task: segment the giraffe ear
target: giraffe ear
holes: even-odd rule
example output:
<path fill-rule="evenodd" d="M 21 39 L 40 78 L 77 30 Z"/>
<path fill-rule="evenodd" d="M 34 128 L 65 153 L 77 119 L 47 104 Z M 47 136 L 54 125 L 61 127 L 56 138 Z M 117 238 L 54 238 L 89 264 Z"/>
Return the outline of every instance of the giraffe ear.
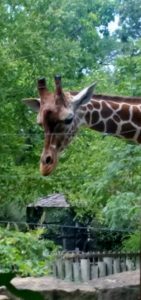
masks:
<path fill-rule="evenodd" d="M 84 89 L 75 96 L 74 96 L 73 100 L 74 110 L 76 110 L 80 107 L 79 106 L 87 104 L 91 98 L 93 94 L 94 86 L 95 88 L 96 83 L 94 83 L 88 87 Z"/>
<path fill-rule="evenodd" d="M 40 106 L 40 99 L 38 98 L 29 98 L 27 99 L 23 99 L 22 102 L 28 106 L 35 112 L 39 112 Z"/>

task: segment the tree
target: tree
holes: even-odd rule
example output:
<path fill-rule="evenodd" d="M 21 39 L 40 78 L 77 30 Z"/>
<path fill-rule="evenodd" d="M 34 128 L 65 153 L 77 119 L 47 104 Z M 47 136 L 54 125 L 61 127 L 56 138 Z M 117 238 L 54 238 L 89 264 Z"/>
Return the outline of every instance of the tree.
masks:
<path fill-rule="evenodd" d="M 122 0 L 118 0 L 117 3 L 116 13 L 119 15 L 119 20 L 120 18 L 118 33 L 122 41 L 122 42 L 126 42 L 130 40 L 131 39 L 135 40 L 139 38 L 141 38 L 141 22 L 140 18 L 141 12 L 141 8 L 140 1 L 138 0 L 132 1 L 134 0 L 128 0 L 126 1 Z"/>
<path fill-rule="evenodd" d="M 66 194 L 80 218 L 87 214 L 99 220 L 103 225 L 108 224 L 111 219 L 110 226 L 116 228 L 120 226 L 125 227 L 131 211 L 133 212 L 131 225 L 134 229 L 137 225 L 134 212 L 134 206 L 138 206 L 140 191 L 140 151 L 138 147 L 130 145 L 110 137 L 104 137 L 88 130 L 81 130 L 70 147 L 61 155 L 60 163 L 52 176 L 46 179 L 39 176 L 38 163 L 42 147 L 43 133 L 36 124 L 36 116 L 25 108 L 21 101 L 23 98 L 37 95 L 36 81 L 39 76 L 47 75 L 49 88 L 53 90 L 53 75 L 59 72 L 64 76 L 64 88 L 70 90 L 77 90 L 96 80 L 98 81 L 97 92 L 133 95 L 141 95 L 140 72 L 141 67 L 140 52 L 141 47 L 140 38 L 140 20 L 139 16 L 140 4 L 136 12 L 138 0 L 134 2 L 130 0 L 115 2 L 111 0 L 105 1 L 97 0 L 86 1 L 46 0 L 30 1 L 8 0 L 1 0 L 0 5 L 0 36 L 1 40 L 0 53 L 1 57 L 0 66 L 0 73 L 1 77 L 0 86 L 1 93 L 0 120 L 1 135 L 0 156 L 1 191 L 0 200 L 0 219 L 20 220 L 24 218 L 26 204 L 43 195 L 55 192 L 62 192 Z M 113 20 L 119 14 L 120 24 L 119 30 L 111 36 L 108 29 L 109 22 Z M 128 206 L 125 214 L 119 224 L 118 214 L 123 208 L 123 202 Z M 119 204 L 119 211 L 115 208 Z"/>

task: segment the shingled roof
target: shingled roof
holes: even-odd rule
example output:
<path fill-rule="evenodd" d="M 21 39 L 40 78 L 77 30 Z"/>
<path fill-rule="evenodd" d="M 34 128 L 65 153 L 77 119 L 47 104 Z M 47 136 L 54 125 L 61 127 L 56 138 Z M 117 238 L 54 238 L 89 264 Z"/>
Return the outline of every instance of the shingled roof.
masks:
<path fill-rule="evenodd" d="M 54 208 L 52 207 L 61 208 L 67 208 L 71 206 L 67 203 L 67 202 L 63 194 L 56 193 L 56 194 L 49 195 L 46 197 L 38 199 L 38 201 L 34 203 L 31 203 L 27 206 L 30 207 L 41 207 L 48 208 L 46 207 Z"/>

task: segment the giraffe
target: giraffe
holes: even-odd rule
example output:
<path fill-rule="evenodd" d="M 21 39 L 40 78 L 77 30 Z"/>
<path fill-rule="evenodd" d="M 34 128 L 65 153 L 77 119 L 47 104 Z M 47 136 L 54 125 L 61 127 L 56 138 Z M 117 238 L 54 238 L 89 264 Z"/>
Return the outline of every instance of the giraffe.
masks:
<path fill-rule="evenodd" d="M 38 82 L 38 86 L 39 98 L 35 98 L 23 99 L 24 103 L 32 108 L 33 111 L 37 112 L 37 123 L 43 127 L 45 135 L 44 141 L 44 145 L 40 160 L 40 170 L 42 175 L 45 176 L 49 175 L 55 168 L 57 164 L 60 152 L 65 149 L 77 132 L 80 126 L 84 125 L 99 132 L 113 135 L 117 137 L 122 137 L 128 140 L 133 140 L 134 142 L 141 143 L 141 98 L 137 97 L 127 97 L 103 95 L 99 95 L 93 94 L 95 83 L 85 88 L 78 93 L 72 92 L 63 92 L 61 80 L 61 76 L 57 75 L 55 77 L 55 93 L 50 93 L 47 86 L 45 78 L 39 79 Z"/>

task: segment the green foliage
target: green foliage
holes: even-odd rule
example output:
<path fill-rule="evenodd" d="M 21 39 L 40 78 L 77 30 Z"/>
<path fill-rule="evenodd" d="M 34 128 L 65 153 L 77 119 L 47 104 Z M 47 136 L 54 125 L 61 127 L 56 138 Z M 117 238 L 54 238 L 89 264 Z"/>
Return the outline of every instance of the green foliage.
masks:
<path fill-rule="evenodd" d="M 141 11 L 140 0 L 132 1 L 134 0 L 128 0 L 124 1 L 122 0 L 118 0 L 117 3 L 117 14 L 121 15 L 120 16 L 120 28 L 118 31 L 123 42 L 127 42 L 130 38 L 135 39 L 140 38 L 141 36 L 141 24 L 140 19 Z"/>
<path fill-rule="evenodd" d="M 103 210 L 103 217 L 106 223 L 109 227 L 113 229 L 120 228 L 135 229 L 137 228 L 139 223 L 140 217 L 139 209 L 141 209 L 140 202 L 140 197 L 137 198 L 135 193 L 133 192 L 117 192 L 116 195 L 113 195 L 109 198 L 107 203 Z"/>
<path fill-rule="evenodd" d="M 49 274 L 51 269 L 51 262 L 53 258 L 53 254 L 56 248 L 53 242 L 48 240 L 39 240 L 41 233 L 42 235 L 42 230 L 39 230 L 27 232 L 21 232 L 17 230 L 11 230 L 0 227 L 0 273 L 9 272 L 13 271 L 13 272 L 22 276 L 39 276 Z"/>
<path fill-rule="evenodd" d="M 84 1 L 53 0 L 21 1 L 17 0 L 13 1 L 3 0 L 0 4 L 0 36 L 1 40 L 0 51 L 0 88 L 1 92 L 0 119 L 0 180 L 0 220 L 7 220 L 20 221 L 25 219 L 25 209 L 27 204 L 42 196 L 56 192 L 61 192 L 65 194 L 74 208 L 78 216 L 82 219 L 89 216 L 112 228 L 130 228 L 134 229 L 138 227 L 138 217 L 140 213 L 141 173 L 140 147 L 107 136 L 103 136 L 87 129 L 82 129 L 69 147 L 62 154 L 58 165 L 54 173 L 48 178 L 41 177 L 38 168 L 40 155 L 43 145 L 43 133 L 36 124 L 36 116 L 22 104 L 21 99 L 27 97 L 37 95 L 36 86 L 36 81 L 38 77 L 47 75 L 49 89 L 53 88 L 52 80 L 55 73 L 59 73 L 63 75 L 64 88 L 70 90 L 77 90 L 96 80 L 97 82 L 96 92 L 105 93 L 131 95 L 141 95 L 141 61 L 140 8 L 139 0 L 118 1 L 108 0 Z M 111 34 L 108 25 L 118 14 L 120 25 L 117 31 Z"/>
<path fill-rule="evenodd" d="M 133 234 L 128 236 L 127 239 L 124 240 L 122 250 L 125 251 L 130 251 L 135 252 L 140 251 L 141 247 L 141 232 L 139 231 L 137 231 Z"/>

